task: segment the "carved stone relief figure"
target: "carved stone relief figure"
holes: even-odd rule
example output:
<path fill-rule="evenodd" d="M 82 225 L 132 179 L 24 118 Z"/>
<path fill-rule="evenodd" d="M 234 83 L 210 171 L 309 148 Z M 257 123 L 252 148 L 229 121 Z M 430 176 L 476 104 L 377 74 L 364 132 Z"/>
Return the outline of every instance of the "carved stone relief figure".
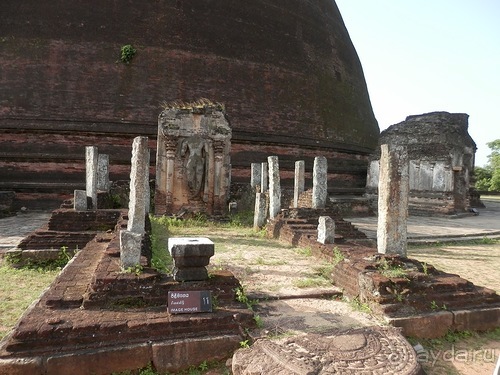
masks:
<path fill-rule="evenodd" d="M 192 138 L 183 139 L 180 144 L 180 155 L 184 160 L 185 171 L 187 179 L 187 183 L 192 197 L 196 197 L 200 196 L 206 180 L 206 174 L 208 169 L 207 160 L 207 156 L 209 151 L 207 142 L 205 140 L 198 137 L 190 137 Z"/>

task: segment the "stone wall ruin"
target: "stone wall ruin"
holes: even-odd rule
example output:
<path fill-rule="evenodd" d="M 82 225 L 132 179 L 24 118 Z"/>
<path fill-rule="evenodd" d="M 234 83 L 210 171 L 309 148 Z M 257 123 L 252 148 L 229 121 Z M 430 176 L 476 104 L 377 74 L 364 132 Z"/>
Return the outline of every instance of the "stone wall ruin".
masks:
<path fill-rule="evenodd" d="M 434 112 L 420 115 L 409 116 L 403 122 L 393 125 L 381 133 L 379 144 L 387 144 L 397 146 L 406 146 L 409 160 L 409 182 L 410 186 L 409 211 L 412 215 L 442 214 L 446 215 L 464 213 L 469 206 L 469 195 L 470 179 L 474 166 L 475 143 L 468 133 L 468 115 L 459 113 Z M 379 175 L 380 147 L 373 155 L 369 164 L 366 190 L 366 194 L 372 201 L 372 205 L 376 210 Z"/>

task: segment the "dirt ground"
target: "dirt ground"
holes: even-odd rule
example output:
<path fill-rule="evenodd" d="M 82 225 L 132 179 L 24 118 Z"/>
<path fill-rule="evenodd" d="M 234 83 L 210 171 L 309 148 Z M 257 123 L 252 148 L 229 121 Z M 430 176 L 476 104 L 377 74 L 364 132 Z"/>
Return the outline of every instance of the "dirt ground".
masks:
<path fill-rule="evenodd" d="M 215 255 L 211 261 L 211 267 L 229 269 L 239 278 L 249 299 L 258 299 L 254 309 L 261 319 L 263 328 L 252 334 L 256 336 L 277 336 L 318 331 L 335 328 L 342 329 L 385 324 L 365 310 L 363 305 L 346 301 L 334 296 L 339 290 L 327 280 L 326 275 L 331 266 L 326 262 L 314 258 L 307 249 L 294 248 L 256 235 L 251 229 L 185 228 L 177 228 L 173 234 L 177 236 L 208 236 L 215 244 Z M 499 333 L 491 335 L 473 335 L 465 339 L 452 336 L 445 340 L 420 340 L 427 351 L 420 354 L 419 358 L 428 375 L 456 374 L 469 375 L 492 374 L 500 352 Z M 498 277 L 500 266 L 500 244 L 485 245 L 414 248 L 410 250 L 410 256 L 429 263 L 445 271 L 459 274 L 475 283 L 500 291 L 500 281 Z M 325 298 L 313 298 L 321 294 L 332 296 Z"/>

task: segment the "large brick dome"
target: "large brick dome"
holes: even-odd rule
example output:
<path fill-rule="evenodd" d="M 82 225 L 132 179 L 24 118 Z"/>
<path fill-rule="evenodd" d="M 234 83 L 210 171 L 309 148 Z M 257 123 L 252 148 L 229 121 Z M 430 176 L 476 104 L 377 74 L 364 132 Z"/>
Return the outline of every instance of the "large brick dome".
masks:
<path fill-rule="evenodd" d="M 84 145 L 97 145 L 100 152 L 111 154 L 111 179 L 127 178 L 131 139 L 137 135 L 150 135 L 153 148 L 161 102 L 204 98 L 224 103 L 233 129 L 232 151 L 233 181 L 243 181 L 248 177 L 250 162 L 263 161 L 270 154 L 279 155 L 285 181 L 290 178 L 294 159 L 306 159 L 306 168 L 312 168 L 312 158 L 318 154 L 328 157 L 330 174 L 336 176 L 333 186 L 344 188 L 365 186 L 366 156 L 376 147 L 379 131 L 370 103 L 361 66 L 334 0 L 195 0 L 126 1 L 66 0 L 3 0 L 0 16 L 0 189 L 61 188 L 71 189 L 84 182 L 83 167 Z M 138 51 L 129 64 L 120 62 L 120 47 L 132 44 Z M 32 162 L 42 163 L 44 167 L 33 167 Z"/>

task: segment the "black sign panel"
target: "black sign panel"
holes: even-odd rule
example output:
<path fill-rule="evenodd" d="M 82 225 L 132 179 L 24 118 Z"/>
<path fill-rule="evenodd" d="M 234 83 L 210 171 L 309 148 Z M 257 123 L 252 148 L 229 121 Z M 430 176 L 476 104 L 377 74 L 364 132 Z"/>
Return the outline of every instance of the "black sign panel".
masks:
<path fill-rule="evenodd" d="M 189 313 L 212 312 L 212 298 L 211 291 L 168 291 L 168 312 L 172 314 Z"/>

